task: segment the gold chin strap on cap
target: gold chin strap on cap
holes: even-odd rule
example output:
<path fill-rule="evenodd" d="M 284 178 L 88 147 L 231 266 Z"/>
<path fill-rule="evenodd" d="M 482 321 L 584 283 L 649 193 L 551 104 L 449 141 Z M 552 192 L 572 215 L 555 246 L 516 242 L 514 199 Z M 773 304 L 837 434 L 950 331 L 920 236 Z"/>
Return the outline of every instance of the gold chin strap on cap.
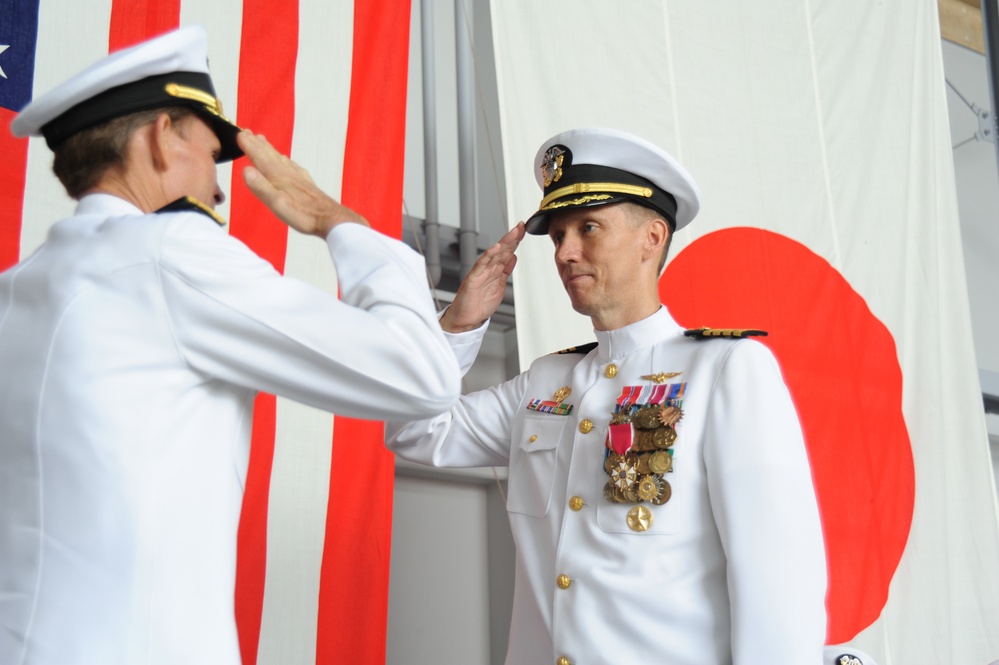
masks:
<path fill-rule="evenodd" d="M 653 197 L 653 189 L 646 187 L 615 183 L 577 183 L 557 189 L 545 196 L 541 202 L 539 209 L 543 210 L 553 201 L 568 195 L 589 193 L 591 192 L 605 194 L 625 194 L 647 198 Z"/>
<path fill-rule="evenodd" d="M 168 83 L 165 87 L 165 91 L 169 96 L 195 101 L 201 103 L 207 111 L 229 122 L 222 112 L 222 103 L 218 98 L 202 90 L 195 88 L 174 83 Z"/>

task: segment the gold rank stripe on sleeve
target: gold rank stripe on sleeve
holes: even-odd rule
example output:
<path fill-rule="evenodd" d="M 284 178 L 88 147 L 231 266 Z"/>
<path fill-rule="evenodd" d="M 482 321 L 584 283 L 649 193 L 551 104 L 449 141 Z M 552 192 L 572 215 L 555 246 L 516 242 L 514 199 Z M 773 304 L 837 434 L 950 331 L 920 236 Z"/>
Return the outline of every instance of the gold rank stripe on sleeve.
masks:
<path fill-rule="evenodd" d="M 753 336 L 767 336 L 769 332 L 758 329 L 715 329 L 704 327 L 701 328 L 684 330 L 684 336 L 696 339 L 721 338 L 743 338 Z"/>

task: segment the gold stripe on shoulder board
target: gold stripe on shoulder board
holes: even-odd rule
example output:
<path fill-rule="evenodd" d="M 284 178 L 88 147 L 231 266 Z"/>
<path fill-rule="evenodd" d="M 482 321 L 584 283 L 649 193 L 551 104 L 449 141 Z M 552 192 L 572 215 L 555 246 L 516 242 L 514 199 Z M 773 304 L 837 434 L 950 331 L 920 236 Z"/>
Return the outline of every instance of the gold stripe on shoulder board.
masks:
<path fill-rule="evenodd" d="M 743 338 L 753 336 L 767 336 L 768 332 L 763 330 L 755 329 L 715 329 L 704 327 L 701 328 L 684 330 L 684 336 L 690 337 L 696 339 L 719 338 Z"/>

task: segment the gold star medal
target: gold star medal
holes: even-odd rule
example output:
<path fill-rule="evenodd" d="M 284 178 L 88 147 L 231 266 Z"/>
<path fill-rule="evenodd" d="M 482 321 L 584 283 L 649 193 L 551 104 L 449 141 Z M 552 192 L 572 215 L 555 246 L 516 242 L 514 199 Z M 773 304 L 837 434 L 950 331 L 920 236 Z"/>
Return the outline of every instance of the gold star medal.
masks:
<path fill-rule="evenodd" d="M 627 523 L 630 528 L 637 532 L 643 532 L 648 530 L 653 525 L 653 516 L 651 511 L 645 506 L 636 506 L 630 510 L 627 516 Z"/>

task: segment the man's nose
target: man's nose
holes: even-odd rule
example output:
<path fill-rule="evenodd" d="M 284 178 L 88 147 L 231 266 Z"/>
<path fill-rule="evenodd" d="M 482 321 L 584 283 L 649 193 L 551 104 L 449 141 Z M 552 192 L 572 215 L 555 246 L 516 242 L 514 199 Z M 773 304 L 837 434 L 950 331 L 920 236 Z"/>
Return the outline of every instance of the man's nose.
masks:
<path fill-rule="evenodd" d="M 566 233 L 557 247 L 555 253 L 555 258 L 558 263 L 565 263 L 577 261 L 579 257 L 579 241 Z"/>
<path fill-rule="evenodd" d="M 225 202 L 226 198 L 225 193 L 221 189 L 217 183 L 216 184 L 214 194 L 214 202 L 216 206 L 220 205 Z"/>

